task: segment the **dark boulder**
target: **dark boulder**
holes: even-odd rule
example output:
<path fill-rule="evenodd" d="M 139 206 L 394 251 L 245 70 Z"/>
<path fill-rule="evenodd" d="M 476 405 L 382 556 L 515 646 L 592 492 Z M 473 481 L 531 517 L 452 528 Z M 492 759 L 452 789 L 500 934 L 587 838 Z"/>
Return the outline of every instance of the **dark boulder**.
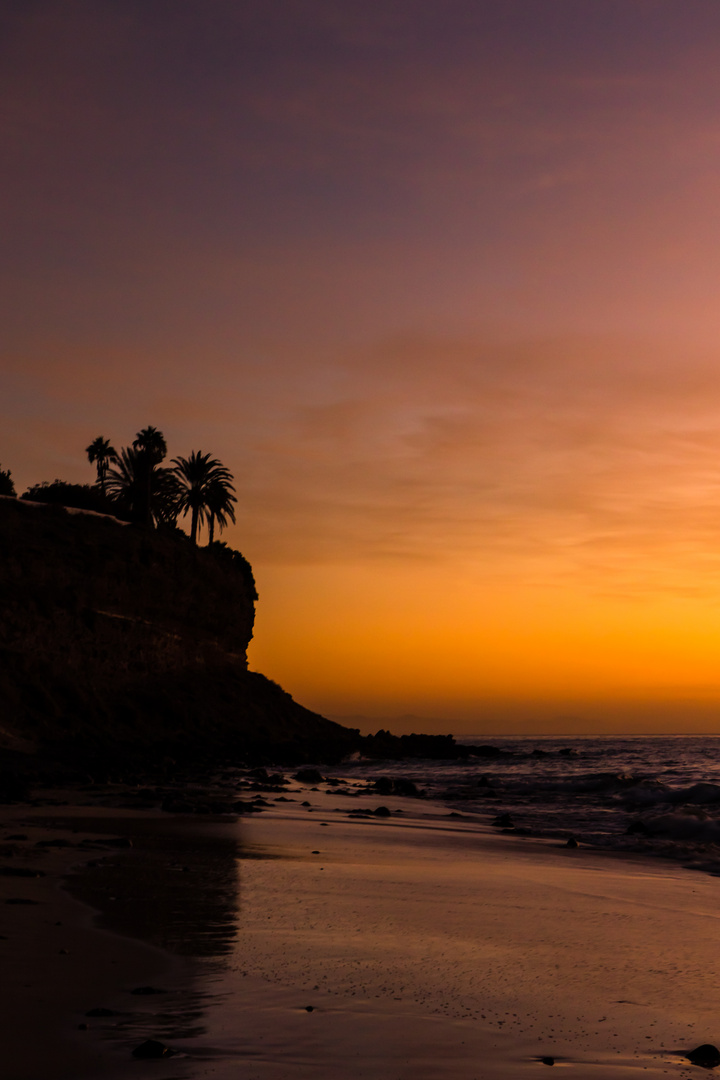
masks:
<path fill-rule="evenodd" d="M 650 829 L 648 827 L 642 820 L 635 820 L 629 824 L 626 830 L 626 835 L 638 835 L 648 837 L 651 835 Z"/>
<path fill-rule="evenodd" d="M 402 796 L 416 797 L 421 794 L 413 781 L 409 779 L 400 777 L 401 778 L 395 778 L 394 782 L 396 794 Z"/>
<path fill-rule="evenodd" d="M 469 749 L 475 757 L 498 757 L 507 754 L 501 748 L 490 744 L 482 744 L 469 747 Z"/>
<path fill-rule="evenodd" d="M 702 1044 L 691 1051 L 685 1056 L 695 1065 L 709 1069 L 717 1067 L 720 1063 L 720 1050 L 712 1044 Z"/>
<path fill-rule="evenodd" d="M 175 1054 L 173 1050 L 156 1040 L 147 1040 L 132 1051 L 132 1056 L 139 1059 L 159 1059 L 169 1057 Z"/>
<path fill-rule="evenodd" d="M 418 797 L 420 793 L 416 785 L 412 780 L 402 777 L 395 777 L 381 776 L 376 779 L 372 786 L 373 790 L 382 795 L 394 795 L 413 797 Z"/>
<path fill-rule="evenodd" d="M 318 784 L 324 782 L 324 777 L 317 769 L 311 768 L 303 768 L 294 774 L 293 779 L 301 783 L 310 784 Z"/>

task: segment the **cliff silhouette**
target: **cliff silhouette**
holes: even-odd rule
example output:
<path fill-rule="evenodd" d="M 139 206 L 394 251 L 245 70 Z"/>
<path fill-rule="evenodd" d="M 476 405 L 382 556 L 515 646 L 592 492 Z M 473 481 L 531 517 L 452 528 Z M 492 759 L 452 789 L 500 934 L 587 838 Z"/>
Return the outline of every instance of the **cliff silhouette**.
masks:
<path fill-rule="evenodd" d="M 309 761 L 335 761 L 358 747 L 359 734 L 300 706 L 274 682 L 247 669 L 247 648 L 252 636 L 257 595 L 250 564 L 222 543 L 198 548 L 179 529 L 165 533 L 122 523 L 112 517 L 0 497 L 0 747 L 6 757 L 42 756 L 78 765 L 100 761 L 134 760 L 150 768 L 169 758 L 185 762 L 207 762 L 227 759 Z"/>

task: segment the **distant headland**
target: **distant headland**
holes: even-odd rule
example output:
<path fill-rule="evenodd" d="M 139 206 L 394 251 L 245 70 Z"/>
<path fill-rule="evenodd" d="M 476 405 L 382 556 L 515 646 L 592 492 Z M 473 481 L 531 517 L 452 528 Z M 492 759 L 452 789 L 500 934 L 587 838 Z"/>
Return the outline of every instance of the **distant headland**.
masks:
<path fill-rule="evenodd" d="M 150 771 L 170 763 L 269 762 L 335 762 L 355 752 L 373 758 L 466 756 L 471 749 L 456 744 L 451 736 L 406 735 L 399 738 L 385 731 L 366 737 L 301 706 L 276 683 L 247 668 L 247 647 L 252 637 L 257 595 L 251 566 L 241 554 L 214 538 L 214 531 L 235 520 L 233 476 L 219 461 L 196 450 L 164 469 L 165 439 L 156 428 L 145 428 L 130 447 L 117 453 L 107 439 L 97 438 L 86 451 L 98 474 L 93 485 L 40 484 L 16 498 L 9 469 L 0 474 L 0 769 L 48 760 L 85 773 L 129 764 Z M 181 514 L 191 515 L 190 536 L 177 526 Z M 208 526 L 207 544 L 197 545 L 201 525 Z"/>

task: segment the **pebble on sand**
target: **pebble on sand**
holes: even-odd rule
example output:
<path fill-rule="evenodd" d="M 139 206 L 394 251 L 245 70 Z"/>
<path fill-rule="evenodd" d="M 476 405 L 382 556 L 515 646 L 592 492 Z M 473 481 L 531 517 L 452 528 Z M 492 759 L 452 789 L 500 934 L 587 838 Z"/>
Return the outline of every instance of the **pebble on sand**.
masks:
<path fill-rule="evenodd" d="M 132 1056 L 142 1059 L 156 1059 L 169 1057 L 175 1054 L 173 1050 L 156 1040 L 147 1040 L 132 1051 Z"/>

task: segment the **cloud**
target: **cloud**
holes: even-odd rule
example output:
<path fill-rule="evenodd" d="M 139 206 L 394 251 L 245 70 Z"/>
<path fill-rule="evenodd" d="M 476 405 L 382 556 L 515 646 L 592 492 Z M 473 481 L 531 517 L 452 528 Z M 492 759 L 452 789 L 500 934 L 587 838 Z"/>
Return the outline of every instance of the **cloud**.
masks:
<path fill-rule="evenodd" d="M 571 581 L 607 595 L 697 595 L 720 584 L 717 537 L 720 533 L 720 371 L 713 351 L 636 339 L 559 336 L 512 341 L 497 334 L 453 339 L 416 333 L 343 350 L 269 347 L 268 356 L 231 362 L 196 346 L 141 356 L 124 348 L 74 350 L 51 340 L 6 358 L 14 413 L 6 419 L 4 459 L 22 484 L 51 478 L 87 479 L 83 448 L 100 431 L 118 443 L 127 442 L 144 423 L 156 423 L 167 433 L 172 455 L 199 448 L 218 454 L 237 475 L 240 523 L 229 535 L 253 560 L 279 565 L 363 562 L 483 565 L 494 578 L 546 584 Z"/>
<path fill-rule="evenodd" d="M 720 526 L 720 444 L 718 379 L 708 357 L 698 356 L 693 366 L 672 364 L 672 352 L 630 342 L 525 342 L 503 347 L 481 342 L 429 342 L 380 347 L 361 361 L 356 355 L 339 400 L 285 407 L 269 424 L 273 435 L 245 445 L 250 467 L 241 487 L 250 512 L 253 545 L 272 561 L 350 561 L 367 558 L 489 561 L 499 568 L 545 560 L 547 573 L 593 577 L 607 587 L 607 573 L 624 589 L 663 586 L 695 565 L 717 581 L 720 565 L 715 555 L 715 537 Z"/>

